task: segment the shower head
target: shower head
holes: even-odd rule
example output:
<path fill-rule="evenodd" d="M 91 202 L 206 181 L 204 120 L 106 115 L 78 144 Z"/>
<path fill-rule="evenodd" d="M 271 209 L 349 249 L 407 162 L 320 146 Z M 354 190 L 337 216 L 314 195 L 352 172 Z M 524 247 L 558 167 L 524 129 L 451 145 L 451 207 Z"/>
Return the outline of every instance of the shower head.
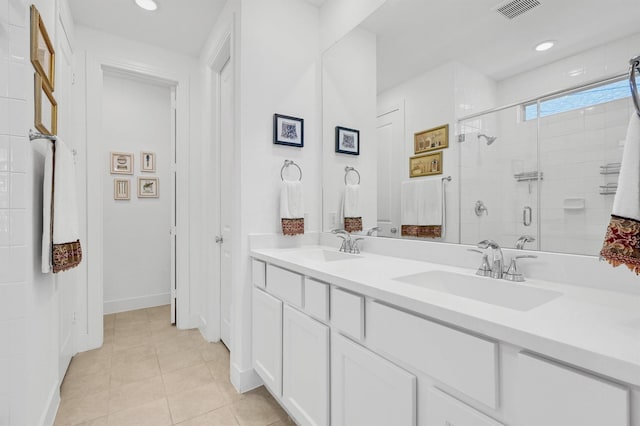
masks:
<path fill-rule="evenodd" d="M 494 136 L 490 136 L 483 134 L 478 134 L 477 137 L 478 139 L 483 138 L 485 138 L 486 139 L 487 145 L 490 145 L 498 138 Z"/>

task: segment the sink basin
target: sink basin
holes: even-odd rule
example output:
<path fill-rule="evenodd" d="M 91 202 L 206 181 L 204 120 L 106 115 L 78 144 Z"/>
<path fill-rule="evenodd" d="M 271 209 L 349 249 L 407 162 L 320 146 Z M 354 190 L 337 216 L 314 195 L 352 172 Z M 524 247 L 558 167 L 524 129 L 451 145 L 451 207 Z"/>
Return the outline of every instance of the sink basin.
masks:
<path fill-rule="evenodd" d="M 315 261 L 320 262 L 330 262 L 348 260 L 356 259 L 363 257 L 353 254 L 336 251 L 323 249 L 311 249 L 309 250 L 301 250 L 296 252 L 296 256 L 302 259 Z"/>
<path fill-rule="evenodd" d="M 492 278 L 461 274 L 443 271 L 431 271 L 394 278 L 394 280 L 449 294 L 520 311 L 527 311 L 549 302 L 562 295 L 562 293 L 547 289 L 533 287 Z"/>

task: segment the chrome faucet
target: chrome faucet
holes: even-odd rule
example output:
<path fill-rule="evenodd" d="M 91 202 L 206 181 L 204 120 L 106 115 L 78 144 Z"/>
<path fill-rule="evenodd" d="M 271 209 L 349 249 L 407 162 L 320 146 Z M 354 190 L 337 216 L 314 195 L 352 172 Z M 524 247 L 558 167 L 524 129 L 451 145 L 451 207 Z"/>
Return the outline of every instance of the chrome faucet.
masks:
<path fill-rule="evenodd" d="M 528 235 L 521 235 L 516 242 L 515 247 L 517 249 L 518 249 L 522 250 L 527 242 L 533 242 L 536 240 L 535 237 Z"/>
<path fill-rule="evenodd" d="M 381 229 L 381 228 L 377 226 L 372 228 L 371 228 L 367 230 L 366 235 L 369 236 L 373 236 L 373 233 L 376 232 L 380 231 Z"/>
<path fill-rule="evenodd" d="M 504 269 L 504 261 L 503 254 L 501 248 L 498 243 L 492 240 L 483 240 L 477 244 L 477 248 L 485 249 L 489 248 L 492 249 L 490 267 L 491 265 L 491 272 L 490 277 L 500 279 L 503 277 Z"/>
<path fill-rule="evenodd" d="M 352 252 L 352 243 L 351 236 L 348 232 L 343 229 L 333 229 L 335 230 L 330 231 L 338 237 L 342 239 L 342 243 L 339 249 L 340 253 L 341 252 L 349 253 Z"/>

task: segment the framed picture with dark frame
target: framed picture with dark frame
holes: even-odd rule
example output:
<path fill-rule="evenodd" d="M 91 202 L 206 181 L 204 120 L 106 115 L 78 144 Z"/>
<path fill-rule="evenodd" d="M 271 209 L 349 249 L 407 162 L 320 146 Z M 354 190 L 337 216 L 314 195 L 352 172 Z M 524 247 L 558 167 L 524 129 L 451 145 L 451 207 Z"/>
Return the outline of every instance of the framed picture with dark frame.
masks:
<path fill-rule="evenodd" d="M 273 143 L 276 144 L 298 147 L 302 148 L 304 145 L 304 119 L 295 117 L 278 114 L 274 114 L 273 122 Z"/>
<path fill-rule="evenodd" d="M 336 126 L 335 131 L 335 152 L 353 155 L 359 155 L 360 151 L 359 136 L 359 130 Z"/>

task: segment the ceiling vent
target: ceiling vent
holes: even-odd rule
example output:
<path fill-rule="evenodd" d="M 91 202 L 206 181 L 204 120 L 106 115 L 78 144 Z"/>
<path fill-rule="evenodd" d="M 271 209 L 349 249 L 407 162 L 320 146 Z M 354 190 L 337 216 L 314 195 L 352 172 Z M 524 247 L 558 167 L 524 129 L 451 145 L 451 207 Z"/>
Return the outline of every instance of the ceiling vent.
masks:
<path fill-rule="evenodd" d="M 497 12 L 506 18 L 511 20 L 541 5 L 541 3 L 537 0 L 512 0 L 505 2 L 501 3 L 494 8 Z"/>

